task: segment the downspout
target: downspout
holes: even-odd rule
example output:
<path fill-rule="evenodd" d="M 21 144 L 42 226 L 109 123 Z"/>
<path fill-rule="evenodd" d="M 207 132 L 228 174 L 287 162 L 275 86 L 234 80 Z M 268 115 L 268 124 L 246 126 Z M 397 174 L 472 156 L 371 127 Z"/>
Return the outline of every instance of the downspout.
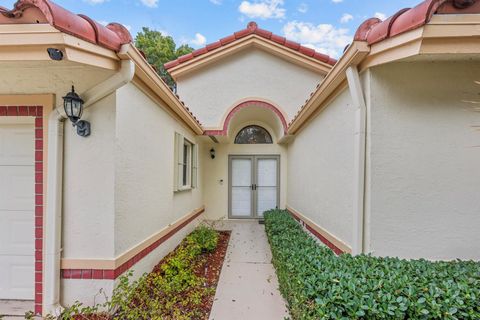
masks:
<path fill-rule="evenodd" d="M 49 116 L 48 149 L 47 206 L 46 210 L 45 241 L 44 306 L 44 313 L 59 316 L 63 309 L 60 303 L 60 271 L 62 244 L 62 210 L 63 188 L 63 152 L 64 120 L 68 117 L 64 114 L 63 105 L 54 109 Z M 131 81 L 134 77 L 135 65 L 132 60 L 122 60 L 118 71 L 112 76 L 103 82 L 89 89 L 81 95 L 85 101 L 84 108 L 87 108 Z"/>
<path fill-rule="evenodd" d="M 365 252 L 363 247 L 364 237 L 365 197 L 365 182 L 366 144 L 366 129 L 367 125 L 366 118 L 366 104 L 357 66 L 351 66 L 346 69 L 346 73 L 349 89 L 353 100 L 354 108 L 356 108 L 355 115 L 354 148 L 354 165 L 353 206 L 353 225 L 352 254 L 357 255 Z"/>

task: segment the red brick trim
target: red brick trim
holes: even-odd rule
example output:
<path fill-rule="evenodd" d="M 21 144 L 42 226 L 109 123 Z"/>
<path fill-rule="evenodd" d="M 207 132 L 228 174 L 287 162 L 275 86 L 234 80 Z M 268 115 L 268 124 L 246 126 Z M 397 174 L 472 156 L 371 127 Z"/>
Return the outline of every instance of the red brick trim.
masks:
<path fill-rule="evenodd" d="M 336 246 L 317 231 L 304 221 L 296 214 L 292 211 L 287 208 L 287 211 L 291 214 L 294 219 L 304 224 L 307 230 L 317 237 L 320 241 L 330 248 L 335 254 L 339 255 L 345 253 L 344 251 Z"/>
<path fill-rule="evenodd" d="M 174 228 L 162 237 L 136 255 L 132 258 L 115 269 L 106 270 L 94 269 L 61 269 L 61 278 L 66 279 L 92 279 L 99 280 L 97 279 L 113 280 L 117 278 L 122 274 L 131 268 L 167 240 L 180 230 L 186 226 L 206 210 L 202 209 Z"/>
<path fill-rule="evenodd" d="M 43 282 L 43 231 L 44 233 L 43 222 L 44 197 L 43 193 L 44 187 L 43 163 L 44 149 L 43 151 L 44 141 L 43 114 L 43 106 L 0 106 L 0 116 L 30 116 L 35 118 L 35 158 L 34 162 L 35 172 L 35 184 L 34 188 L 35 204 L 34 212 L 35 216 L 34 221 L 34 237 L 35 241 L 34 264 L 35 275 L 34 296 L 35 305 L 34 310 L 36 314 L 42 314 Z"/>
<path fill-rule="evenodd" d="M 205 130 L 203 135 L 214 136 L 226 136 L 228 133 L 228 127 L 230 122 L 235 114 L 240 110 L 249 107 L 258 107 L 270 110 L 274 112 L 278 116 L 281 121 L 285 135 L 287 133 L 288 127 L 287 122 L 282 112 L 278 108 L 271 104 L 264 101 L 254 100 L 249 100 L 241 103 L 235 107 L 230 111 L 225 119 L 222 130 Z"/>

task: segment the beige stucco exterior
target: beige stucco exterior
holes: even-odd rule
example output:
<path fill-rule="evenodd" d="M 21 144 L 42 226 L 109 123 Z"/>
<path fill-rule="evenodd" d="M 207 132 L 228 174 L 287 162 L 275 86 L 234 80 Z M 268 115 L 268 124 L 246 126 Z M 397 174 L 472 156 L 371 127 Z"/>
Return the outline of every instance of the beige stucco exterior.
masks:
<path fill-rule="evenodd" d="M 201 188 L 194 188 L 190 190 L 179 192 L 173 192 L 174 160 L 174 135 L 177 131 L 193 143 L 198 143 L 197 139 L 193 133 L 173 118 L 167 114 L 163 107 L 156 104 L 146 96 L 134 84 L 128 84 L 117 91 L 116 140 L 115 152 L 117 159 L 116 171 L 115 198 L 116 211 L 115 224 L 115 256 L 120 254 L 134 245 L 195 209 L 203 205 L 202 192 Z M 199 186 L 202 182 L 202 170 L 200 170 Z M 203 167 L 203 158 L 200 157 L 199 167 Z"/>
<path fill-rule="evenodd" d="M 352 231 L 352 221 L 353 163 L 354 110 L 349 90 L 344 90 L 319 116 L 314 118 L 311 123 L 296 135 L 295 139 L 288 147 L 288 191 L 287 202 L 289 206 L 308 217 L 314 222 L 348 245 L 351 245 Z"/>
<path fill-rule="evenodd" d="M 467 19 L 435 17 L 429 25 L 369 46 L 366 41 L 355 41 L 327 75 L 324 68 L 312 68 L 313 59 L 294 57 L 271 42 L 268 50 L 251 34 L 251 44 L 236 48 L 233 42 L 223 48 L 216 61 L 216 52 L 210 52 L 201 60 L 192 60 L 174 70 L 181 102 L 132 44 L 126 44 L 118 53 L 67 35 L 47 25 L 1 26 L 0 55 L 0 106 L 43 105 L 43 176 L 42 203 L 62 221 L 58 230 L 47 224 L 46 216 L 36 225 L 47 244 L 46 231 L 61 230 L 61 268 L 82 275 L 76 279 L 55 277 L 61 284 L 60 303 L 69 305 L 77 300 L 93 305 L 100 288 L 109 295 L 118 279 L 117 275 L 102 279 L 80 278 L 90 270 L 110 271 L 134 270 L 134 278 L 148 271 L 204 219 L 227 219 L 229 207 L 229 155 L 274 155 L 280 158 L 280 208 L 287 208 L 315 234 L 341 251 L 408 258 L 446 259 L 479 259 L 480 199 L 478 195 L 480 176 L 479 94 L 480 90 L 478 35 L 478 16 L 473 15 Z M 199 148 L 197 186 L 180 191 L 175 186 L 175 138 L 177 132 Z M 80 137 L 62 113 L 62 98 L 72 86 L 87 99 L 104 90 L 109 92 L 88 107 L 82 116 L 92 124 L 92 134 L 87 138 Z M 261 125 L 273 136 L 273 144 L 241 145 L 233 143 L 236 134 L 247 125 Z M 51 61 L 44 49 L 50 40 L 66 49 L 64 61 Z M 48 136 L 60 142 L 59 166 L 52 165 Z M 40 294 L 52 289 L 52 283 L 42 283 L 47 275 L 42 244 Z M 57 189 L 62 191 L 58 202 L 46 199 Z M 60 131 L 51 133 L 49 127 L 51 119 L 58 127 Z M 4 121 L 19 123 L 26 120 L 12 117 Z M 251 102 L 241 110 L 234 109 L 246 101 Z M 105 85 L 113 77 L 116 88 Z M 215 160 L 209 155 L 212 148 L 215 152 Z M 20 46 L 11 45 L 13 38 Z"/>
<path fill-rule="evenodd" d="M 474 128 L 480 124 L 480 114 L 477 108 L 480 90 L 478 60 L 462 61 L 432 61 L 412 63 L 399 63 L 371 69 L 371 88 L 369 108 L 369 136 L 367 170 L 368 174 L 367 191 L 367 216 L 366 225 L 370 226 L 366 237 L 367 251 L 377 255 L 386 255 L 410 258 L 449 259 L 478 259 L 480 236 L 478 229 L 480 225 L 480 200 L 476 191 L 479 187 L 480 173 L 478 166 L 480 162 L 480 132 Z"/>
<path fill-rule="evenodd" d="M 217 63 L 206 66 L 201 69 L 190 73 L 178 78 L 178 92 L 180 96 L 199 119 L 205 129 L 220 128 L 224 125 L 222 121 L 229 110 L 246 99 L 259 99 L 268 101 L 279 108 L 286 116 L 287 122 L 293 118 L 299 107 L 322 79 L 324 75 L 299 66 L 259 49 L 251 48 L 219 60 Z"/>

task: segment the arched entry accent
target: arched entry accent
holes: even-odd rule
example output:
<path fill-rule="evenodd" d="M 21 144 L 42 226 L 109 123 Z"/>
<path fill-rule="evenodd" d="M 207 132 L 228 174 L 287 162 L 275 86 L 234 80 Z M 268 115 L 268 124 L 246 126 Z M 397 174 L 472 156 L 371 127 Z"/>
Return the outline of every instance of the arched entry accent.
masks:
<path fill-rule="evenodd" d="M 226 117 L 224 118 L 223 129 L 221 130 L 205 130 L 204 135 L 213 136 L 227 136 L 228 132 L 228 128 L 231 120 L 237 112 L 245 108 L 252 107 L 258 107 L 273 111 L 278 117 L 282 124 L 284 134 L 286 134 L 288 127 L 287 122 L 283 113 L 277 107 L 270 103 L 264 101 L 258 100 L 249 100 L 242 102 L 230 110 Z"/>

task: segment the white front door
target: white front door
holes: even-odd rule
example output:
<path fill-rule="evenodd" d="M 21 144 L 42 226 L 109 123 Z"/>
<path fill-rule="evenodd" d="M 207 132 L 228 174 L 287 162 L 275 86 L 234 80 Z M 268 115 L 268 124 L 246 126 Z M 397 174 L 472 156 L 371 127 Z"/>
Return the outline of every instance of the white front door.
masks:
<path fill-rule="evenodd" d="M 230 156 L 229 173 L 229 218 L 263 218 L 263 212 L 272 209 L 277 208 L 279 204 L 279 156 Z"/>
<path fill-rule="evenodd" d="M 34 299 L 34 294 L 34 129 L 33 125 L 0 125 L 0 299 Z"/>

